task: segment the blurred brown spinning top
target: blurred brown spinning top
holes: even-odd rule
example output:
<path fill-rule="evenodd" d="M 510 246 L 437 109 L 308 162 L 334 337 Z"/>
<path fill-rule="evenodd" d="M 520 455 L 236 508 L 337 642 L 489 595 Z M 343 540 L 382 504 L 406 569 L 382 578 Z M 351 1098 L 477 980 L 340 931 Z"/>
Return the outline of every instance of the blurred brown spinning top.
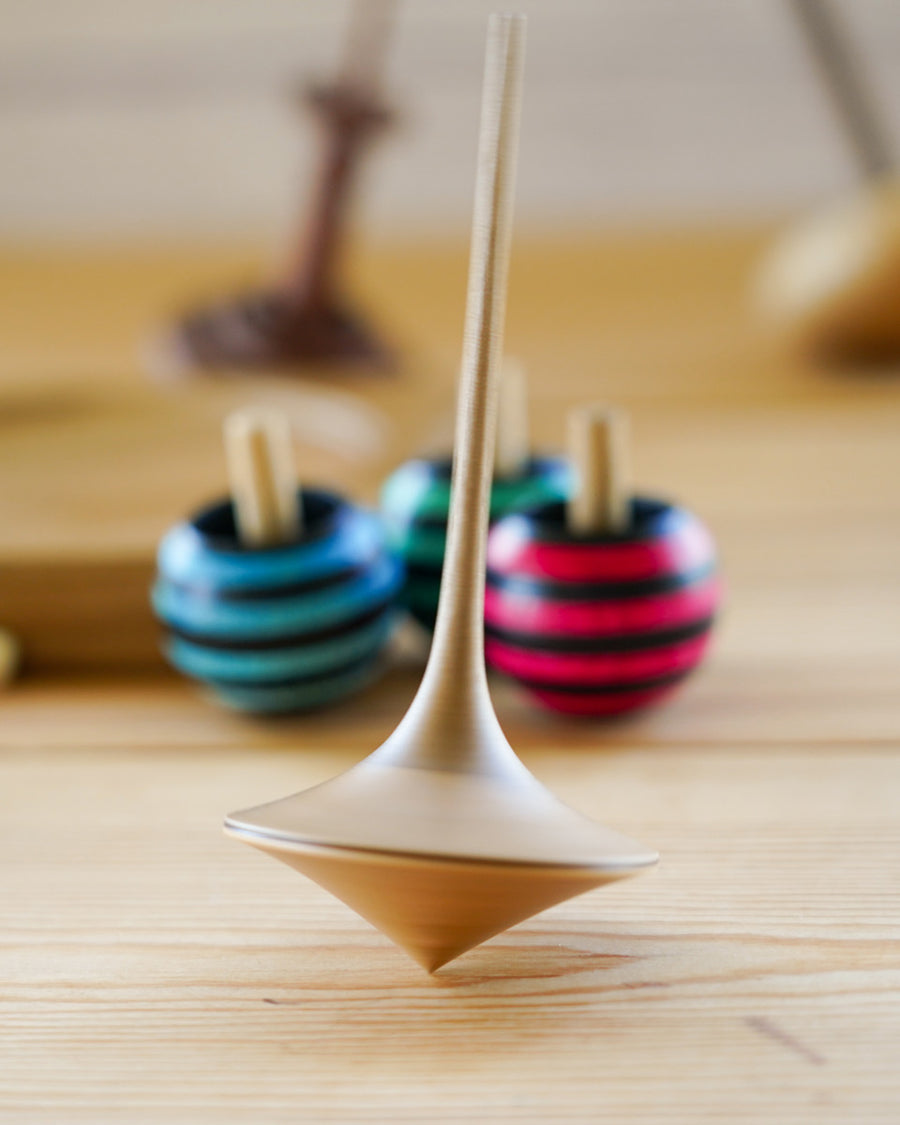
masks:
<path fill-rule="evenodd" d="M 373 754 L 337 778 L 299 794 L 227 817 L 225 830 L 315 880 L 361 914 L 431 971 L 495 934 L 551 905 L 656 863 L 656 853 L 583 817 L 557 800 L 520 762 L 500 729 L 488 694 L 483 647 L 485 551 L 507 276 L 525 22 L 524 17 L 504 14 L 490 17 L 461 384 L 459 396 L 449 531 L 433 646 L 418 694 L 394 733 Z"/>
<path fill-rule="evenodd" d="M 287 370 L 316 365 L 343 364 L 387 368 L 392 358 L 365 321 L 347 304 L 339 287 L 340 252 L 346 231 L 348 207 L 363 152 L 371 138 L 391 121 L 391 114 L 378 97 L 379 78 L 393 15 L 393 0 L 355 0 L 340 74 L 334 83 L 305 89 L 301 101 L 318 119 L 321 147 L 320 161 L 301 244 L 281 283 L 268 290 L 250 293 L 186 315 L 163 346 L 162 364 L 178 371 L 268 368 Z"/>
<path fill-rule="evenodd" d="M 801 349 L 829 362 L 858 364 L 894 362 L 900 357 L 900 180 L 888 136 L 875 100 L 864 79 L 861 62 L 830 0 L 789 0 L 864 181 L 864 186 L 856 195 L 822 209 L 797 223 L 779 238 L 766 257 L 758 281 L 758 298 L 765 311 Z"/>

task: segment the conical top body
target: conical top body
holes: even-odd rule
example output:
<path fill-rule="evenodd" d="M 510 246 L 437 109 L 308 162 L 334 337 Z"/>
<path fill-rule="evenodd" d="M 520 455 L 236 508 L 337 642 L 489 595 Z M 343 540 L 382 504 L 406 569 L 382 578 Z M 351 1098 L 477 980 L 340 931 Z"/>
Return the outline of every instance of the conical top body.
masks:
<path fill-rule="evenodd" d="M 361 914 L 430 971 L 489 937 L 562 900 L 656 863 L 657 855 L 616 832 L 597 825 L 559 802 L 522 766 L 502 740 L 481 746 L 483 759 L 494 758 L 495 771 L 471 773 L 391 761 L 397 735 L 373 755 L 339 777 L 310 790 L 228 817 L 226 830 L 302 872 Z"/>

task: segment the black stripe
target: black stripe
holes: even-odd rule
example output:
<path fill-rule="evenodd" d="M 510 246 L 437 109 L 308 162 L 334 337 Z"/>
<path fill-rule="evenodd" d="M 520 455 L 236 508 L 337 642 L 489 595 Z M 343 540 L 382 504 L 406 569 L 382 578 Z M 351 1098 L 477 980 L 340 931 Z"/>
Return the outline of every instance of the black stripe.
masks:
<path fill-rule="evenodd" d="M 677 572 L 642 580 L 614 582 L 580 583 L 537 579 L 530 576 L 504 575 L 491 570 L 487 571 L 487 584 L 492 588 L 513 594 L 519 594 L 552 601 L 606 600 L 610 599 L 625 600 L 673 592 L 697 584 L 710 577 L 714 573 L 715 565 L 711 563 L 691 571 Z"/>
<path fill-rule="evenodd" d="M 434 565 L 419 563 L 407 563 L 405 566 L 405 572 L 407 579 L 415 579 L 427 581 L 440 582 L 442 575 L 442 566 L 438 564 Z"/>
<path fill-rule="evenodd" d="M 428 632 L 433 632 L 436 624 L 437 612 L 436 608 L 413 605 L 408 606 L 408 610 L 413 619 Z"/>
<path fill-rule="evenodd" d="M 604 636 L 583 636 L 521 633 L 486 624 L 485 629 L 486 636 L 523 649 L 567 653 L 609 653 L 639 651 L 665 647 L 702 636 L 711 629 L 715 617 L 709 616 L 673 629 Z"/>
<path fill-rule="evenodd" d="M 267 552 L 293 550 L 300 543 L 307 544 L 325 539 L 335 531 L 340 515 L 349 508 L 347 501 L 323 489 L 304 488 L 297 491 L 302 511 L 302 534 L 298 539 L 288 543 L 265 548 Z M 220 552 L 238 555 L 257 552 L 260 548 L 243 544 L 237 533 L 233 504 L 230 498 L 209 504 L 195 513 L 189 521 L 201 536 L 208 547 Z"/>
<path fill-rule="evenodd" d="M 198 634 L 168 625 L 167 630 L 170 635 L 207 648 L 226 650 L 249 651 L 266 651 L 297 647 L 337 638 L 375 621 L 393 604 L 393 599 L 386 599 L 364 613 L 331 626 L 314 631 L 266 639 L 248 638 L 231 638 Z"/>
<path fill-rule="evenodd" d="M 448 525 L 448 515 L 440 516 L 414 514 L 403 521 L 403 526 L 405 530 L 430 531 L 446 533 Z"/>
<path fill-rule="evenodd" d="M 502 479 L 507 483 L 519 480 L 526 482 L 533 480 L 542 480 L 552 475 L 557 467 L 557 461 L 551 457 L 531 457 L 521 472 L 512 476 L 506 476 Z M 403 520 L 404 529 L 429 530 L 437 532 L 447 530 L 448 514 L 438 516 L 413 513 Z M 424 462 L 430 469 L 429 477 L 430 481 L 450 482 L 452 475 L 452 461 L 448 458 L 440 460 Z"/>
<path fill-rule="evenodd" d="M 209 601 L 226 602 L 265 601 L 317 592 L 360 578 L 368 572 L 369 564 L 361 564 L 302 581 L 295 581 L 288 584 L 259 587 L 235 588 L 220 588 L 200 583 L 181 583 L 166 579 L 167 583 L 175 589 L 186 594 Z"/>
<path fill-rule="evenodd" d="M 553 500 L 527 510 L 509 514 L 527 521 L 529 540 L 542 544 L 565 545 L 573 547 L 636 544 L 665 540 L 671 533 L 670 520 L 674 519 L 676 523 L 685 518 L 686 514 L 665 501 L 649 497 L 635 496 L 631 499 L 628 529 L 621 532 L 606 532 L 584 535 L 573 535 L 568 527 L 565 501 Z"/>
<path fill-rule="evenodd" d="M 376 660 L 378 654 L 370 654 L 366 656 L 323 672 L 302 676 L 268 680 L 253 680 L 238 678 L 217 678 L 204 681 L 214 687 L 251 689 L 277 689 L 289 687 L 306 687 L 326 683 L 337 676 L 356 671 L 362 671 Z"/>
<path fill-rule="evenodd" d="M 676 685 L 688 676 L 693 669 L 689 668 L 673 674 L 639 681 L 628 681 L 606 682 L 601 684 L 565 683 L 516 679 L 524 687 L 535 690 L 571 695 L 597 695 L 604 696 L 622 694 L 634 694 Z"/>

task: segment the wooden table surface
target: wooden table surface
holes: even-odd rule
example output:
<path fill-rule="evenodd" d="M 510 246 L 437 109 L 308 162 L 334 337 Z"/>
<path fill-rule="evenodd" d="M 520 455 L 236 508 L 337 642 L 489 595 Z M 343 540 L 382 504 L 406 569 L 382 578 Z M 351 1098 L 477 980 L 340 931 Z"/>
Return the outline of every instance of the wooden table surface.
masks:
<path fill-rule="evenodd" d="M 710 662 L 671 703 L 628 722 L 572 723 L 533 711 L 510 685 L 495 685 L 500 721 L 529 766 L 569 803 L 661 850 L 658 871 L 570 901 L 488 942 L 431 977 L 318 887 L 219 834 L 223 814 L 323 780 L 368 752 L 390 731 L 415 688 L 421 657 L 406 650 L 383 682 L 336 712 L 266 723 L 224 714 L 153 661 L 151 622 L 136 593 L 116 604 L 117 589 L 149 573 L 153 543 L 166 524 L 222 485 L 217 425 L 226 408 L 251 396 L 290 400 L 309 435 L 303 469 L 371 498 L 385 469 L 446 426 L 464 294 L 464 247 L 372 248 L 356 267 L 357 285 L 407 349 L 408 370 L 392 379 L 345 377 L 291 388 L 268 381 L 159 389 L 138 376 L 133 346 L 173 301 L 253 268 L 249 255 L 160 249 L 123 252 L 8 251 L 0 256 L 0 563 L 21 595 L 0 605 L 36 631 L 34 670 L 2 699 L 0 754 L 0 1120 L 14 1122 L 764 1122 L 897 1122 L 900 1118 L 900 753 L 900 385 L 892 378 L 821 373 L 786 357 L 755 326 L 743 300 L 760 235 L 698 233 L 523 243 L 514 256 L 508 344 L 532 369 L 535 431 L 541 446 L 560 441 L 564 408 L 583 398 L 614 398 L 633 411 L 638 484 L 691 502 L 720 539 L 729 598 Z M 86 607 L 60 592 L 70 573 Z"/>

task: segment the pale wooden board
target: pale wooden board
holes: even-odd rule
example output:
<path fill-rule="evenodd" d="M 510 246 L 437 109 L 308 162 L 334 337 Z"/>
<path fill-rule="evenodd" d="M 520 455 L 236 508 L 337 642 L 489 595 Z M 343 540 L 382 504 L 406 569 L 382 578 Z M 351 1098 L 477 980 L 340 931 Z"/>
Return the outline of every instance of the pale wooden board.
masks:
<path fill-rule="evenodd" d="M 180 689 L 95 688 L 32 691 L 9 703 L 0 770 L 2 865 L 0 1112 L 8 1121 L 383 1121 L 890 1122 L 900 1106 L 895 1060 L 900 1025 L 898 756 L 860 744 L 674 747 L 634 744 L 627 729 L 596 738 L 527 738 L 524 717 L 507 726 L 531 767 L 571 803 L 659 846 L 665 859 L 657 872 L 563 905 L 486 944 L 430 979 L 351 912 L 296 874 L 219 836 L 221 813 L 320 780 L 353 761 L 387 724 L 385 714 L 368 729 L 332 718 L 292 724 L 290 736 L 214 718 Z M 91 726 L 106 746 L 90 748 Z"/>

